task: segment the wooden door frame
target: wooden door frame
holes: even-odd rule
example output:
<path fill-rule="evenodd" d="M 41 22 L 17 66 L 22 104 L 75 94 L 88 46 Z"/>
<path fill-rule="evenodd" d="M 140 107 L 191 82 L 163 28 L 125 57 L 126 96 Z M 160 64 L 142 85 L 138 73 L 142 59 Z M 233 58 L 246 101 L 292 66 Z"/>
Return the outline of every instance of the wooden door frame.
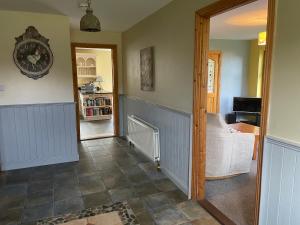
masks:
<path fill-rule="evenodd" d="M 222 219 L 218 212 L 205 200 L 205 176 L 206 154 L 206 121 L 207 87 L 207 69 L 209 45 L 210 18 L 217 15 L 245 5 L 257 1 L 255 0 L 220 0 L 197 11 L 195 21 L 195 43 L 193 93 L 193 141 L 192 164 L 192 198 L 198 201 L 218 219 L 224 224 L 232 224 L 230 220 Z M 270 81 L 272 57 L 275 17 L 275 8 L 276 0 L 268 0 L 267 44 L 266 49 L 265 66 L 263 75 L 262 94 L 262 109 L 261 116 L 260 143 L 258 157 L 258 165 L 256 187 L 256 202 L 254 220 L 254 224 L 258 225 L 259 219 L 259 213 L 261 190 L 262 164 L 263 158 L 263 142 L 266 135 L 269 104 L 269 97 Z"/>
<path fill-rule="evenodd" d="M 77 140 L 80 141 L 80 116 L 78 98 L 78 85 L 76 59 L 76 48 L 89 48 L 96 49 L 94 48 L 101 49 L 111 49 L 112 55 L 112 60 L 113 92 L 113 106 L 114 128 L 114 135 L 112 136 L 119 136 L 119 107 L 118 84 L 118 73 L 117 50 L 117 45 L 111 44 L 100 44 L 82 43 L 78 43 L 72 42 L 71 45 L 72 66 L 73 74 L 73 87 L 74 101 L 76 104 L 76 112 L 77 134 Z"/>
<path fill-rule="evenodd" d="M 207 53 L 217 54 L 219 59 L 218 60 L 219 64 L 218 62 L 218 72 L 217 89 L 217 97 L 216 110 L 218 114 L 220 111 L 220 92 L 221 76 L 222 59 L 222 51 L 218 50 L 209 50 L 209 52 Z"/>

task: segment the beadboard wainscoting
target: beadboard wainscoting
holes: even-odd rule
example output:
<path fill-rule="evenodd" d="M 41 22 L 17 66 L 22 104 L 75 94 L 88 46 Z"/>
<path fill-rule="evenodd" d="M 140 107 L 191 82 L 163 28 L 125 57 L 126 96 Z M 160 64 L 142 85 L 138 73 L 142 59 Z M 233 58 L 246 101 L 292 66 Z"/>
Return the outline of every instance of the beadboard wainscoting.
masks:
<path fill-rule="evenodd" d="M 260 225 L 293 225 L 300 224 L 300 149 L 300 145 L 281 139 L 269 136 L 265 141 L 263 164 L 262 191 L 260 214 Z"/>
<path fill-rule="evenodd" d="M 125 113 L 124 115 L 125 103 L 125 98 L 126 98 L 124 94 L 119 94 L 119 100 L 118 98 L 119 106 L 119 135 L 122 137 L 126 136 L 124 125 L 124 117 Z"/>
<path fill-rule="evenodd" d="M 77 149 L 75 107 L 75 103 L 54 103 L 52 104 L 15 105 L 5 106 L 0 106 L 0 157 L 2 170 L 10 170 L 38 166 L 75 161 L 80 160 Z"/>
<path fill-rule="evenodd" d="M 160 138 L 160 157 L 161 169 L 182 191 L 188 194 L 189 190 L 190 159 L 191 143 L 191 114 L 171 109 L 144 101 L 140 99 L 131 97 L 125 97 L 125 104 L 124 110 L 125 114 L 123 118 L 124 120 L 124 127 L 127 127 L 127 115 L 134 115 L 159 128 Z"/>

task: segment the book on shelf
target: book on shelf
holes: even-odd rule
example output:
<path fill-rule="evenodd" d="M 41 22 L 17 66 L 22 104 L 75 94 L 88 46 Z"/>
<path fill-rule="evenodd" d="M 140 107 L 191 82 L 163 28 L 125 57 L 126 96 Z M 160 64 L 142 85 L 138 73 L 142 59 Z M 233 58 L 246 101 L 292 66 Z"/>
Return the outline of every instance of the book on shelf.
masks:
<path fill-rule="evenodd" d="M 86 99 L 84 103 L 83 102 L 84 106 L 88 107 L 93 106 L 111 106 L 111 99 L 107 98 L 105 98 L 101 97 L 101 98 L 90 99 Z"/>
<path fill-rule="evenodd" d="M 107 115 L 112 115 L 112 109 L 110 107 L 107 107 L 103 108 L 86 108 L 86 116 L 90 116 L 88 117 L 92 116 Z"/>

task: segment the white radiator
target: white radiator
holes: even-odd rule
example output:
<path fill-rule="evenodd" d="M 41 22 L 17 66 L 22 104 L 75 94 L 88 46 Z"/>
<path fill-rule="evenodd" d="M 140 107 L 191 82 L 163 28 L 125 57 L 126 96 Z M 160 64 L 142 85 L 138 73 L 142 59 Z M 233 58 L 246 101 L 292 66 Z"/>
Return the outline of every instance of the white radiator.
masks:
<path fill-rule="evenodd" d="M 147 157 L 155 162 L 159 164 L 160 158 L 160 149 L 159 130 L 158 128 L 132 115 L 133 116 L 128 116 L 128 135 L 127 137 L 129 141 L 130 142 Z"/>

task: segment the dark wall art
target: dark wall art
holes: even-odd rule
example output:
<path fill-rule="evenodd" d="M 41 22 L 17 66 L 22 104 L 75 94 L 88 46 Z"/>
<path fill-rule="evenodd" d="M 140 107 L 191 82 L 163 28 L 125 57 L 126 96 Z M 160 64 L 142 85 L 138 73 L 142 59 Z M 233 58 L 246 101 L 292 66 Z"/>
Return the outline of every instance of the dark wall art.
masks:
<path fill-rule="evenodd" d="M 153 51 L 154 53 L 153 47 L 147 47 L 149 48 L 142 49 L 140 52 L 140 62 L 141 82 L 141 90 L 146 91 L 154 91 L 154 64 Z"/>

